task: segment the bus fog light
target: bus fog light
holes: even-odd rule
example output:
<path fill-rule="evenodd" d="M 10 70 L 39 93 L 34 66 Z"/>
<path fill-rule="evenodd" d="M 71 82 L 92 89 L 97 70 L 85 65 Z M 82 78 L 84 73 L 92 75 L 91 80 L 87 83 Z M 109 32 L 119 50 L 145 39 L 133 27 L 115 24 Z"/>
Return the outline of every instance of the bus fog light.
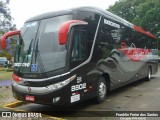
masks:
<path fill-rule="evenodd" d="M 53 98 L 53 103 L 55 103 L 59 101 L 60 99 L 60 97 L 55 97 L 57 98 Z"/>

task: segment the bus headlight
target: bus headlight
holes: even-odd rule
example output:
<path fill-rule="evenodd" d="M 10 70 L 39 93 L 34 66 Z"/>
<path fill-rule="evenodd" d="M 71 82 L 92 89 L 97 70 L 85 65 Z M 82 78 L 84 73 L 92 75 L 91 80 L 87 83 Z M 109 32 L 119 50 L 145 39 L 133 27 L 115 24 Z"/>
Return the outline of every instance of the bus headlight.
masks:
<path fill-rule="evenodd" d="M 69 83 L 76 78 L 76 75 L 71 76 L 73 77 L 68 78 L 68 79 L 61 82 L 60 82 L 47 86 L 48 89 L 54 91 L 63 87 Z"/>

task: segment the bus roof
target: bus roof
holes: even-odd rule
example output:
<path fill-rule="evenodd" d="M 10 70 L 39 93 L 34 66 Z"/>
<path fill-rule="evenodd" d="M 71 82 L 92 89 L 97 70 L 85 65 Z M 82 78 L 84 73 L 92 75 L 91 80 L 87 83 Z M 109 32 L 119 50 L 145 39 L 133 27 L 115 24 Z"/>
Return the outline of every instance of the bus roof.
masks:
<path fill-rule="evenodd" d="M 122 18 L 118 17 L 120 16 L 115 15 L 112 13 L 102 9 L 94 7 L 79 7 L 75 8 L 72 8 L 70 9 L 57 11 L 51 12 L 46 13 L 38 15 L 27 20 L 26 22 L 35 21 L 35 20 L 39 20 L 52 17 L 55 16 L 63 15 L 66 14 L 73 13 L 77 11 L 90 11 L 101 14 L 105 16 L 110 17 L 110 18 L 115 20 L 116 21 L 121 21 L 123 24 L 132 25 L 132 24 Z"/>
<path fill-rule="evenodd" d="M 137 31 L 147 35 L 148 36 L 153 37 L 151 38 L 156 38 L 156 36 L 153 36 L 155 35 L 148 33 L 150 32 L 145 31 L 139 27 L 134 25 L 133 24 L 118 16 L 110 12 L 99 8 L 93 7 L 78 7 L 76 8 L 75 8 L 64 10 L 57 11 L 45 13 L 40 15 L 38 15 L 27 20 L 26 22 L 34 21 L 43 19 L 50 18 L 54 16 L 57 16 L 67 14 L 76 13 L 78 11 L 92 11 L 90 12 L 98 13 L 113 20 L 121 23 Z"/>

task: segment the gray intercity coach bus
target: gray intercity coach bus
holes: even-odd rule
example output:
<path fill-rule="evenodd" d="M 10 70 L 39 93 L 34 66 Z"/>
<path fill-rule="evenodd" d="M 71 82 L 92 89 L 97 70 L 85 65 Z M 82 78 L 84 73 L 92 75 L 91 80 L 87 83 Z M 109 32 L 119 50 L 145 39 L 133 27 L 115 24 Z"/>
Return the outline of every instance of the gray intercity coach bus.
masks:
<path fill-rule="evenodd" d="M 107 11 L 96 8 L 88 7 L 82 7 L 61 11 L 48 13 L 33 17 L 27 20 L 24 24 L 23 28 L 19 31 L 11 31 L 2 36 L 1 45 L 4 50 L 6 47 L 6 39 L 10 36 L 17 35 L 17 44 L 15 49 L 14 62 L 14 69 L 12 77 L 13 82 L 12 89 L 14 97 L 19 100 L 43 104 L 66 105 L 74 104 L 87 99 L 94 98 L 99 103 L 104 101 L 108 92 L 112 90 L 138 80 L 144 78 L 147 80 L 151 80 L 151 75 L 156 73 L 158 69 L 158 58 L 157 41 L 155 36 L 135 25 Z"/>

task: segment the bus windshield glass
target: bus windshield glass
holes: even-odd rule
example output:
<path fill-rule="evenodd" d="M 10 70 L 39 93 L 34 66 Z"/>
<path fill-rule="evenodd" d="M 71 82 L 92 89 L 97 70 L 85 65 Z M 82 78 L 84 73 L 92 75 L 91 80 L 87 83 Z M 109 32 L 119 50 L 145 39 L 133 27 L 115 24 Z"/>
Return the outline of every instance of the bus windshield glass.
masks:
<path fill-rule="evenodd" d="M 59 45 L 58 34 L 59 29 L 62 23 L 72 19 L 73 15 L 61 15 L 63 16 L 52 17 L 54 18 L 49 18 L 37 21 L 29 22 L 25 23 L 21 31 L 19 42 L 18 41 L 15 53 L 14 66 L 15 70 L 25 73 L 34 72 L 42 73 L 43 72 L 47 72 L 63 68 L 66 64 L 66 54 L 67 50 L 66 49 L 66 45 Z"/>

